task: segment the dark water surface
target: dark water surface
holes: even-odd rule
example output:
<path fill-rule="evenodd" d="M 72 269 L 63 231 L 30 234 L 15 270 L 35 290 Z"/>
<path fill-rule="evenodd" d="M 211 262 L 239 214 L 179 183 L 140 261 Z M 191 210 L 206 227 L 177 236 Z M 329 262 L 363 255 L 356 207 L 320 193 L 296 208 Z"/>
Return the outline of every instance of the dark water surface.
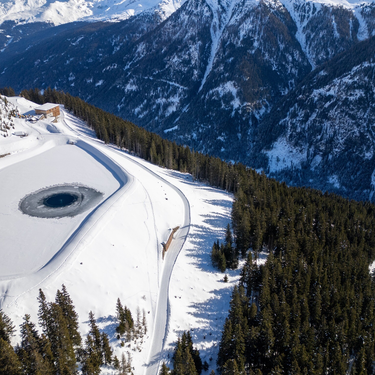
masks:
<path fill-rule="evenodd" d="M 75 184 L 64 184 L 41 189 L 24 197 L 19 204 L 19 209 L 24 213 L 30 216 L 45 218 L 53 218 L 72 217 L 82 213 L 95 206 L 103 199 L 103 194 L 95 189 L 86 186 Z"/>
<path fill-rule="evenodd" d="M 45 198 L 43 201 L 43 204 L 48 207 L 55 208 L 69 206 L 75 202 L 78 198 L 78 196 L 74 194 L 68 193 L 58 193 L 60 194 L 55 194 Z"/>

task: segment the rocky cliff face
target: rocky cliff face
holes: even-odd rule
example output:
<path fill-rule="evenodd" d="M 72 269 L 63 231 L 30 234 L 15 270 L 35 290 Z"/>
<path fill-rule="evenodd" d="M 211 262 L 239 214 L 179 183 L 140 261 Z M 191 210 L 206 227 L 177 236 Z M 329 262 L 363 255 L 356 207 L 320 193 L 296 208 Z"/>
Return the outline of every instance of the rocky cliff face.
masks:
<path fill-rule="evenodd" d="M 125 21 L 114 24 L 102 23 L 84 24 L 71 31 L 67 30 L 24 51 L 15 48 L 8 59 L 4 59 L 0 86 L 14 86 L 17 90 L 27 87 L 45 88 L 49 86 L 67 91 L 159 134 L 204 152 L 212 153 L 228 160 L 243 161 L 253 166 L 259 166 L 293 183 L 310 183 L 314 186 L 334 188 L 345 193 L 344 184 L 331 174 L 324 177 L 314 172 L 329 159 L 315 150 L 328 147 L 321 145 L 341 133 L 340 126 L 356 121 L 352 117 L 362 99 L 351 100 L 352 115 L 339 109 L 348 106 L 347 99 L 339 97 L 344 92 L 354 92 L 353 84 L 348 84 L 349 80 L 360 82 L 370 90 L 369 83 L 365 81 L 367 64 L 372 64 L 368 57 L 351 68 L 356 71 L 339 70 L 341 62 L 334 59 L 374 34 L 374 4 L 342 5 L 295 0 L 189 0 L 163 21 L 156 12 L 144 12 Z M 318 90 L 313 96 L 312 91 L 296 96 L 301 84 L 318 73 L 327 78 L 322 67 L 334 60 L 336 71 L 343 73 L 324 84 L 316 78 L 308 86 Z M 280 167 L 280 158 L 285 149 L 300 159 L 292 163 L 287 162 Z M 342 120 L 329 127 L 323 115 L 328 107 L 331 111 L 327 116 L 333 117 L 336 110 Z M 310 129 L 319 134 L 319 126 L 331 135 L 324 138 L 309 137 Z M 370 128 L 364 113 L 358 119 L 363 134 Z M 306 171 L 306 177 L 294 178 L 295 168 Z M 280 107 L 284 117 L 272 117 Z M 305 132 L 309 141 L 302 142 L 301 137 Z M 359 155 L 360 160 L 367 154 L 363 149 Z M 365 190 L 368 196 L 370 187 L 367 183 Z M 335 100 L 335 107 L 330 107 L 331 100 Z M 286 101 L 292 96 L 296 102 Z M 277 133 L 276 139 L 268 136 Z"/>
<path fill-rule="evenodd" d="M 264 119 L 257 143 L 260 147 L 256 152 L 268 156 L 259 163 L 273 176 L 284 179 L 289 183 L 308 185 L 350 196 L 359 199 L 372 199 L 375 185 L 375 38 L 372 37 L 317 69 L 303 80 L 299 87 L 279 103 L 278 110 L 268 116 Z M 258 156 L 254 153 L 254 163 Z"/>

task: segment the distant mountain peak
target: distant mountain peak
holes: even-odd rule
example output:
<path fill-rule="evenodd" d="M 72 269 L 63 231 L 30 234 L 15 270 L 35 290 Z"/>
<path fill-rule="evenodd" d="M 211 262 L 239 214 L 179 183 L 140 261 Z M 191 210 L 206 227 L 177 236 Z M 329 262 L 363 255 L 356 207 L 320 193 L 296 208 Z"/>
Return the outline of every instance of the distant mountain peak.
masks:
<path fill-rule="evenodd" d="M 57 25 L 78 21 L 97 21 L 101 20 L 110 21 L 124 20 L 145 11 L 155 11 L 159 16 L 161 20 L 165 19 L 181 6 L 185 0 L 107 0 L 62 0 L 58 1 L 52 0 L 13 0 L 9 1 L 5 0 L 0 0 L 0 24 L 6 21 L 14 21 L 18 23 L 45 22 Z"/>

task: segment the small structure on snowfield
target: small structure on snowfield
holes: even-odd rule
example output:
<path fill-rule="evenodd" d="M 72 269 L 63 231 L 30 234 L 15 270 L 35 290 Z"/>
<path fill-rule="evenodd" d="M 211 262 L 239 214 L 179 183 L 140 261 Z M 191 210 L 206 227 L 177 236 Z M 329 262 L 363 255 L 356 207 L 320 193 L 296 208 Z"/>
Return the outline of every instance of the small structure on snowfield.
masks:
<path fill-rule="evenodd" d="M 46 103 L 34 109 L 36 114 L 45 115 L 45 117 L 49 117 L 51 116 L 56 117 L 60 115 L 60 108 L 58 104 L 50 103 Z"/>
<path fill-rule="evenodd" d="M 174 228 L 173 228 L 171 232 L 167 241 L 167 243 L 162 243 L 163 249 L 163 254 L 162 256 L 164 261 L 165 252 L 166 253 L 171 244 L 173 237 L 173 236 L 177 231 L 180 227 L 178 226 Z"/>
<path fill-rule="evenodd" d="M 25 137 L 29 135 L 28 134 L 22 131 L 16 131 L 12 133 L 13 135 L 21 137 Z"/>

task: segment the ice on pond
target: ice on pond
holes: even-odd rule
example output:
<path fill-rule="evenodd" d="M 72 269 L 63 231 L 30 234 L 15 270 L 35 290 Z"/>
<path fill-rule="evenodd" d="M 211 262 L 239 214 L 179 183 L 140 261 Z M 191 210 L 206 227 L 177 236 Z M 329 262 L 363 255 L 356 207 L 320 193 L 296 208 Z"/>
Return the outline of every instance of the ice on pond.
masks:
<path fill-rule="evenodd" d="M 31 216 L 43 218 L 53 218 L 72 217 L 82 213 L 98 204 L 103 197 L 102 193 L 90 187 L 79 185 L 65 184 L 67 185 L 60 185 L 44 188 L 26 196 L 19 202 L 19 209 L 24 213 Z"/>

